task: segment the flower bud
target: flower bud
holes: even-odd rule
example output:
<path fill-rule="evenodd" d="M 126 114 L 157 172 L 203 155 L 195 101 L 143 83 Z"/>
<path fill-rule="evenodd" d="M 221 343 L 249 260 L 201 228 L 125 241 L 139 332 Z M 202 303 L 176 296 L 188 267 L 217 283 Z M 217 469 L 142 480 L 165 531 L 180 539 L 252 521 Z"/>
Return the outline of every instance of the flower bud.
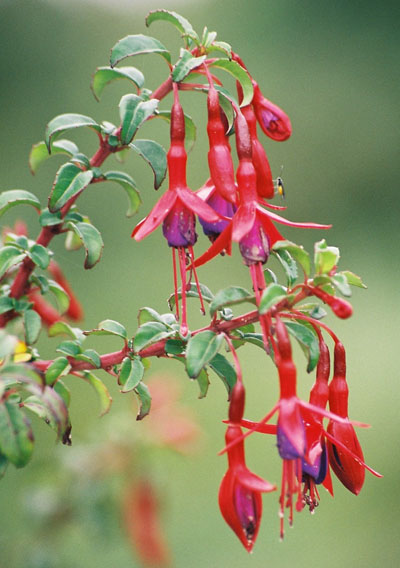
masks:
<path fill-rule="evenodd" d="M 275 141 L 284 141 L 290 137 L 292 130 L 290 119 L 283 110 L 264 97 L 257 83 L 253 79 L 254 94 L 252 104 L 258 122 L 264 133 Z"/>

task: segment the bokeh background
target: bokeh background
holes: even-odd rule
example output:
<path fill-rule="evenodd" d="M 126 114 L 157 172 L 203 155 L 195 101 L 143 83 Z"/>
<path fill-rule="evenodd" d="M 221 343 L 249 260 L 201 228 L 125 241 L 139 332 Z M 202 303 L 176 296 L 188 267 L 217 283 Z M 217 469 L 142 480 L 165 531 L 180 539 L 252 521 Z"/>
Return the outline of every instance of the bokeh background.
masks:
<path fill-rule="evenodd" d="M 367 462 L 385 475 L 381 481 L 367 473 L 364 489 L 357 499 L 336 482 L 334 500 L 324 491 L 316 515 L 296 514 L 294 530 L 288 529 L 283 544 L 278 539 L 277 495 L 264 497 L 264 517 L 254 554 L 249 557 L 220 517 L 217 502 L 218 485 L 225 470 L 225 458 L 216 455 L 223 443 L 226 397 L 222 384 L 214 377 L 207 399 L 197 401 L 197 386 L 186 379 L 179 365 L 171 362 L 167 370 L 183 384 L 183 402 L 191 407 L 205 434 L 195 455 L 185 457 L 159 452 L 149 458 L 154 465 L 153 479 L 163 491 L 163 517 L 176 568 L 292 566 L 312 568 L 396 566 L 399 555 L 399 401 L 399 238 L 398 155 L 399 47 L 396 2 L 289 0 L 175 2 L 39 0 L 0 0 L 0 138 L 1 190 L 21 188 L 36 192 L 44 203 L 61 157 L 46 162 L 33 179 L 26 164 L 31 145 L 43 138 L 45 124 L 58 113 L 79 112 L 100 120 L 118 121 L 118 100 L 129 88 L 122 82 L 107 88 L 99 105 L 88 88 L 94 68 L 108 64 L 109 49 L 126 34 L 145 33 L 144 16 L 149 10 L 161 7 L 182 12 L 199 32 L 205 24 L 239 52 L 267 96 L 287 111 L 293 123 L 293 137 L 283 145 L 264 141 L 275 176 L 283 163 L 289 219 L 334 223 L 329 234 L 288 230 L 285 235 L 311 250 L 314 241 L 323 237 L 342 250 L 341 267 L 361 274 L 369 289 L 353 293 L 354 317 L 346 322 L 331 321 L 348 349 L 351 416 L 374 426 L 359 433 Z M 53 433 L 34 420 L 37 445 L 31 465 L 20 471 L 11 468 L 0 486 L 0 566 L 6 568 L 99 568 L 139 566 L 124 532 L 121 512 L 123 482 L 118 475 L 88 480 L 85 458 L 94 445 L 117 438 L 128 446 L 140 437 L 141 423 L 134 422 L 135 402 L 104 377 L 115 400 L 111 413 L 99 422 L 97 401 L 87 385 L 72 385 L 73 448 L 55 446 Z M 125 197 L 117 186 L 106 184 L 86 193 L 80 207 L 101 231 L 106 245 L 102 262 L 84 275 L 82 252 L 68 253 L 54 240 L 54 248 L 86 309 L 86 329 L 105 318 L 120 320 L 133 334 L 138 309 L 146 304 L 164 312 L 171 287 L 170 257 L 158 232 L 139 245 L 129 238 L 133 222 L 124 217 Z M 277 396 L 272 366 L 257 348 L 251 346 L 241 352 L 249 394 L 247 415 L 254 418 L 264 415 Z M 230 284 L 249 286 L 246 271 L 236 254 L 230 259 L 219 258 L 199 276 L 213 291 Z M 252 437 L 248 444 L 249 466 L 272 481 L 279 482 L 279 461 L 272 441 Z M 142 190 L 144 215 L 155 199 L 150 169 L 135 156 L 129 157 L 125 166 Z M 189 160 L 191 187 L 198 187 L 204 180 L 206 142 L 203 129 L 199 128 L 199 141 Z M 161 58 L 144 57 L 128 63 L 144 70 L 149 88 L 154 88 L 165 70 Z M 158 22 L 149 31 L 178 54 L 179 38 L 175 29 Z M 183 104 L 199 125 L 205 119 L 204 96 L 189 93 Z M 169 131 L 166 124 L 155 121 L 142 132 L 166 144 Z M 89 132 L 71 135 L 88 155 L 95 149 L 95 136 Z M 305 394 L 311 383 L 299 355 L 302 371 L 299 381 Z M 41 337 L 42 355 L 51 357 L 54 344 Z M 33 235 L 37 232 L 34 212 L 25 211 Z M 194 326 L 201 323 L 197 305 L 192 305 Z M 115 345 L 106 341 L 95 344 L 100 351 Z M 153 362 L 153 372 L 161 371 L 163 365 Z M 11 213 L 1 222 L 11 224 L 14 218 Z"/>

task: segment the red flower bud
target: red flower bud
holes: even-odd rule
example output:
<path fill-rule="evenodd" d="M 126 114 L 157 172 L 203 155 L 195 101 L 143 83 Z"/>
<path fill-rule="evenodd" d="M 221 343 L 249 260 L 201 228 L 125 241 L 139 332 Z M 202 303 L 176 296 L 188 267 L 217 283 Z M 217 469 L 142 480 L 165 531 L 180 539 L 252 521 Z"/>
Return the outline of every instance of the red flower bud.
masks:
<path fill-rule="evenodd" d="M 253 79 L 254 94 L 252 104 L 258 122 L 264 133 L 275 141 L 284 141 L 290 137 L 292 130 L 290 119 L 282 109 L 264 97 L 257 83 Z"/>
<path fill-rule="evenodd" d="M 353 427 L 350 423 L 346 424 L 330 421 L 327 430 L 328 434 L 334 437 L 336 441 L 344 445 L 346 449 L 353 453 L 353 457 L 336 443 L 329 439 L 327 442 L 329 459 L 329 463 L 337 477 L 347 489 L 356 495 L 361 491 L 364 482 L 365 474 L 365 469 L 363 453 L 355 432 Z"/>

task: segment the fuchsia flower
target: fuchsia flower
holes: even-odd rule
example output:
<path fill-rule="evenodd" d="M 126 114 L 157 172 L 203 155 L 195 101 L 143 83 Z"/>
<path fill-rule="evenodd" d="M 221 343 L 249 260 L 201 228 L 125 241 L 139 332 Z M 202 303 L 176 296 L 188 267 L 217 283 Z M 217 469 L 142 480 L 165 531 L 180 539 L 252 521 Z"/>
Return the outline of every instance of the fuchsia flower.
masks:
<path fill-rule="evenodd" d="M 238 424 L 243 417 L 245 392 L 239 376 L 232 393 L 229 410 L 229 423 L 225 437 L 227 445 L 233 445 L 228 451 L 228 470 L 222 480 L 219 492 L 219 506 L 224 519 L 238 537 L 248 552 L 251 552 L 256 540 L 260 525 L 262 513 L 262 502 L 261 493 L 274 491 L 276 487 L 251 472 L 247 467 L 245 461 L 242 429 Z"/>
<path fill-rule="evenodd" d="M 231 219 L 237 208 L 233 204 L 221 197 L 211 179 L 210 179 L 195 193 L 220 216 L 220 220 L 213 223 L 211 223 L 199 217 L 199 221 L 202 226 L 204 234 L 213 242 L 229 224 L 229 220 Z"/>
<path fill-rule="evenodd" d="M 252 104 L 258 122 L 264 133 L 275 141 L 284 141 L 290 137 L 292 130 L 290 119 L 282 109 L 264 97 L 257 83 L 252 79 L 254 94 Z"/>
<path fill-rule="evenodd" d="M 265 263 L 269 256 L 270 250 L 274 243 L 284 238 L 275 227 L 272 221 L 286 225 L 296 227 L 326 229 L 332 226 L 312 223 L 295 223 L 287 220 L 265 209 L 259 202 L 257 192 L 257 175 L 252 160 L 252 146 L 248 127 L 245 119 L 242 114 L 237 114 L 235 125 L 239 163 L 237 174 L 237 180 L 239 196 L 239 205 L 230 222 L 207 251 L 196 260 L 195 264 L 196 268 L 209 261 L 225 249 L 230 255 L 232 241 L 239 243 L 240 250 L 245 263 L 249 265 L 260 262 Z M 271 208 L 276 207 L 265 203 L 264 205 Z"/>

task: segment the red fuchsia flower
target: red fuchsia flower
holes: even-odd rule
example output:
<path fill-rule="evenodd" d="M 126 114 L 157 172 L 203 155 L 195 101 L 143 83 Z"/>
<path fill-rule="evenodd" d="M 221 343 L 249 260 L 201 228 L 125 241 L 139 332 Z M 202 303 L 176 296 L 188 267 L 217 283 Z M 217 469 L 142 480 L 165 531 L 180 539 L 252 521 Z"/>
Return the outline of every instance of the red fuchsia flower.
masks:
<path fill-rule="evenodd" d="M 245 119 L 242 114 L 238 113 L 236 118 L 235 125 L 239 163 L 237 174 L 237 180 L 239 196 L 239 205 L 229 224 L 206 252 L 196 260 L 195 265 L 197 267 L 209 261 L 225 249 L 230 255 L 232 242 L 238 242 L 241 253 L 245 263 L 249 266 L 260 262 L 265 263 L 269 256 L 270 250 L 274 243 L 284 238 L 275 227 L 272 221 L 294 227 L 327 229 L 332 225 L 321 225 L 313 223 L 296 223 L 289 221 L 266 209 L 259 204 L 257 192 L 257 175 L 252 160 L 252 146 L 248 127 Z M 276 206 L 264 204 L 273 210 Z"/>
<path fill-rule="evenodd" d="M 208 154 L 208 161 L 211 178 L 219 195 L 228 202 L 232 203 L 236 203 L 236 188 L 233 163 L 231 155 L 231 149 L 225 131 L 224 123 L 221 118 L 221 112 L 218 93 L 213 84 L 211 76 L 209 76 L 209 87 L 207 99 L 208 117 L 207 130 L 210 147 Z"/>
<path fill-rule="evenodd" d="M 220 220 L 213 223 L 208 222 L 201 218 L 198 219 L 203 229 L 204 234 L 213 242 L 228 225 L 230 220 L 237 209 L 235 205 L 224 199 L 216 190 L 217 189 L 210 178 L 196 193 L 207 204 L 220 216 Z"/>
<path fill-rule="evenodd" d="M 219 506 L 224 519 L 238 537 L 247 551 L 251 552 L 256 540 L 260 525 L 262 513 L 262 502 L 261 493 L 273 491 L 276 487 L 251 472 L 247 467 L 245 461 L 242 429 L 238 424 L 243 417 L 244 405 L 244 387 L 239 379 L 233 390 L 229 410 L 229 423 L 225 438 L 227 445 L 233 445 L 228 451 L 228 470 L 222 480 L 219 492 Z"/>
<path fill-rule="evenodd" d="M 329 462 L 334 472 L 338 478 L 347 489 L 356 495 L 361 491 L 364 481 L 366 468 L 377 477 L 383 477 L 365 464 L 362 450 L 351 422 L 335 422 L 331 420 L 328 425 L 326 433 L 328 439 L 328 443 Z M 332 412 L 343 418 L 348 418 L 348 388 L 346 380 L 346 368 L 345 351 L 343 345 L 339 342 L 335 344 L 334 375 L 329 387 L 329 405 Z"/>
<path fill-rule="evenodd" d="M 328 305 L 329 305 L 333 312 L 336 316 L 342 319 L 346 319 L 352 315 L 353 311 L 352 305 L 347 301 L 342 298 L 337 297 L 332 295 L 318 287 L 314 286 L 309 286 L 309 288 L 315 296 L 316 296 Z"/>
<path fill-rule="evenodd" d="M 48 270 L 56 282 L 64 289 L 68 296 L 69 300 L 69 306 L 66 312 L 66 316 L 75 321 L 82 320 L 84 315 L 82 306 L 76 297 L 67 279 L 58 264 L 53 260 L 49 264 Z"/>
<path fill-rule="evenodd" d="M 194 259 L 193 246 L 198 238 L 195 229 L 195 214 L 209 222 L 213 223 L 219 220 L 219 215 L 208 205 L 187 187 L 186 174 L 186 168 L 187 156 L 184 145 L 185 137 L 185 126 L 183 110 L 180 104 L 177 86 L 174 82 L 174 100 L 171 112 L 171 144 L 167 156 L 167 161 L 169 176 L 169 186 L 167 190 L 153 208 L 149 215 L 138 224 L 132 232 L 132 236 L 139 242 L 163 223 L 163 233 L 168 243 L 173 249 L 174 284 L 177 313 L 177 318 L 179 318 L 177 274 L 175 248 L 178 252 L 179 264 L 182 286 L 182 313 L 181 334 L 186 335 L 188 331 L 186 319 L 186 250 L 187 248 L 194 270 Z M 203 313 L 205 312 L 196 273 L 194 275 L 199 293 Z"/>

